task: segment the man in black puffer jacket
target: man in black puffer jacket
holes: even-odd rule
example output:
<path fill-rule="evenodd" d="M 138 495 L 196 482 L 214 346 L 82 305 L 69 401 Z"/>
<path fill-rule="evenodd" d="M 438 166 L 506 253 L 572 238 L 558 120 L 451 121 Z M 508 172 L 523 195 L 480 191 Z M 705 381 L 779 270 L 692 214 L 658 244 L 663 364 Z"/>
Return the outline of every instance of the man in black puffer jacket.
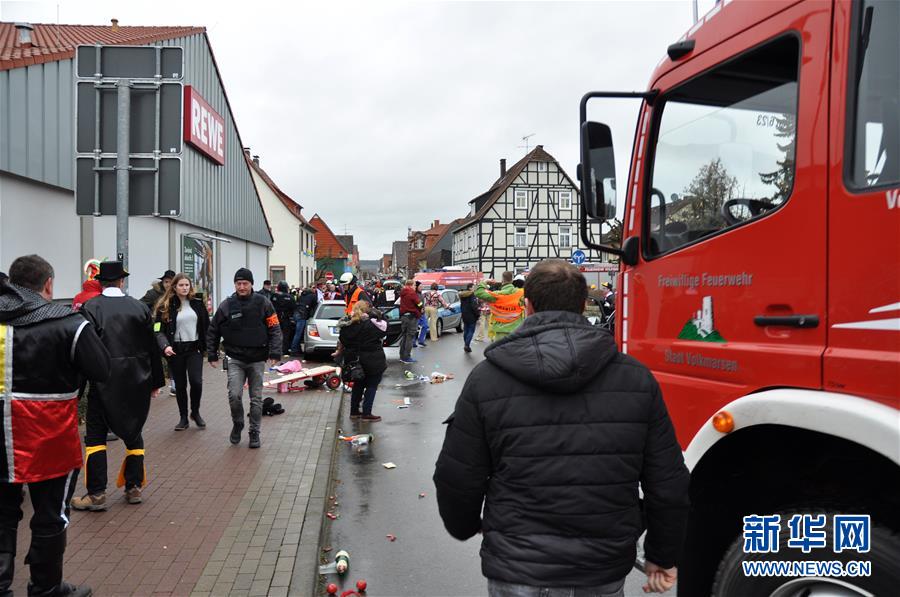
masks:
<path fill-rule="evenodd" d="M 618 351 L 610 333 L 590 325 L 581 314 L 588 291 L 583 275 L 566 262 L 545 260 L 532 269 L 525 286 L 526 319 L 518 330 L 490 346 L 468 378 L 451 417 L 434 477 L 440 514 L 449 533 L 462 541 L 482 532 L 482 568 L 492 596 L 526 596 L 542 594 L 540 589 L 580 587 L 611 595 L 623 595 L 624 580 L 636 559 L 636 541 L 646 526 L 647 591 L 661 591 L 673 586 L 687 521 L 689 476 L 658 386 L 649 369 Z M 639 483 L 644 495 L 643 513 L 639 499 Z"/>

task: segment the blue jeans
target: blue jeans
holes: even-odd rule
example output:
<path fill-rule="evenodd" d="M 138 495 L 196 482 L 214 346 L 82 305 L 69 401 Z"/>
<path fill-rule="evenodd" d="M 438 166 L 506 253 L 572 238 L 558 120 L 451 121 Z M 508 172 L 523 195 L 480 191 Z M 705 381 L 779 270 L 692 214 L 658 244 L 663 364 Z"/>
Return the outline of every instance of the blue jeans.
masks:
<path fill-rule="evenodd" d="M 540 587 L 510 583 L 488 578 L 488 597 L 624 597 L 624 587 L 625 579 L 602 585 L 586 587 Z"/>
<path fill-rule="evenodd" d="M 371 376 L 367 376 L 362 382 L 354 382 L 351 394 L 351 404 L 350 413 L 353 415 L 359 414 L 360 402 L 362 402 L 362 414 L 367 415 L 371 414 L 376 393 L 383 374 Z"/>
<path fill-rule="evenodd" d="M 296 318 L 295 321 L 296 327 L 290 349 L 291 354 L 299 352 L 306 326 L 307 320 L 298 318 Z"/>
<path fill-rule="evenodd" d="M 463 331 L 464 346 L 469 347 L 471 343 L 475 333 L 477 325 L 477 321 L 470 323 L 463 323 L 464 330 Z"/>
<path fill-rule="evenodd" d="M 423 312 L 418 321 L 418 325 L 422 327 L 417 340 L 418 344 L 423 346 L 426 344 L 425 339 L 428 334 L 430 330 L 427 317 Z"/>

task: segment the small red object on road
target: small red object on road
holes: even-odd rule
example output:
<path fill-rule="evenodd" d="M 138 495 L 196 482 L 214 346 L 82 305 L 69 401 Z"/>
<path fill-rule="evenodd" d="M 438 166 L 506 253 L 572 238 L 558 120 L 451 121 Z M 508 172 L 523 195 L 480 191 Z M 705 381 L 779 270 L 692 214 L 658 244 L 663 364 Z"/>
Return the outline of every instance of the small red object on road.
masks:
<path fill-rule="evenodd" d="M 359 593 L 353 590 L 346 590 L 348 591 L 344 591 L 341 595 L 341 597 L 352 597 L 354 596 L 359 597 Z"/>
<path fill-rule="evenodd" d="M 331 520 L 336 520 L 337 517 L 338 516 L 330 512 L 328 512 L 327 514 L 326 512 L 326 517 L 330 519 Z"/>
<path fill-rule="evenodd" d="M 365 591 L 367 587 L 367 583 L 365 580 L 361 579 L 356 582 L 356 586 L 358 591 L 363 592 Z"/>
<path fill-rule="evenodd" d="M 386 537 L 389 541 L 393 542 L 396 540 L 396 536 L 392 534 L 387 534 Z"/>
<path fill-rule="evenodd" d="M 333 583 L 329 583 L 326 588 L 327 593 L 331 595 L 333 595 L 337 593 L 338 589 L 337 585 Z"/>
<path fill-rule="evenodd" d="M 426 493 L 422 492 L 423 493 L 419 493 L 419 499 L 425 498 L 426 497 Z"/>

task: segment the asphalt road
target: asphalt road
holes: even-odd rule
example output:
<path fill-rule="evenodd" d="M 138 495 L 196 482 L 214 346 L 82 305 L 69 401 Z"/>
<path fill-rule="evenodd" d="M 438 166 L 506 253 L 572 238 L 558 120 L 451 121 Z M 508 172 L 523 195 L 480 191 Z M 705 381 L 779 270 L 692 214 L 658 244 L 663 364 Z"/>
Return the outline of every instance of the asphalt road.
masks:
<path fill-rule="evenodd" d="M 322 546 L 332 548 L 322 554 L 329 562 L 340 549 L 350 552 L 350 570 L 342 577 L 332 573 L 322 578 L 323 596 L 325 582 L 335 582 L 339 588 L 338 594 L 355 587 L 357 580 L 364 579 L 368 582 L 367 596 L 435 596 L 462 597 L 487 595 L 487 585 L 480 568 L 479 537 L 461 543 L 446 533 L 439 517 L 431 479 L 444 436 L 443 420 L 451 413 L 468 372 L 481 360 L 486 344 L 474 342 L 471 355 L 462 351 L 462 335 L 450 331 L 437 342 L 413 352 L 418 363 L 406 366 L 399 362 L 397 348 L 387 349 L 388 368 L 375 400 L 374 413 L 383 416 L 382 422 L 370 423 L 349 420 L 349 402 L 345 405 L 341 427 L 345 435 L 372 433 L 375 439 L 368 447 L 356 448 L 344 442 L 337 446 L 333 512 L 338 518 L 327 524 Z M 407 369 L 418 375 L 430 375 L 432 371 L 454 374 L 456 378 L 441 384 L 410 381 L 403 376 Z M 642 595 L 643 575 L 633 572 L 626 581 L 626 596 Z M 411 405 L 403 410 L 398 407 L 408 397 Z M 387 470 L 382 464 L 393 462 L 397 468 Z"/>

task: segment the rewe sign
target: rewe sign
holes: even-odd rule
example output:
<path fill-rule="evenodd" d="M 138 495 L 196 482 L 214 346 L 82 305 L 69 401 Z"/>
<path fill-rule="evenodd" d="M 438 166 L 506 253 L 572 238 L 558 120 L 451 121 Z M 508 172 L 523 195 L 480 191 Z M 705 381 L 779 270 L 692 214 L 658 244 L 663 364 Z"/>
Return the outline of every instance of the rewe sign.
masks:
<path fill-rule="evenodd" d="M 221 165 L 225 164 L 225 119 L 215 111 L 209 105 L 192 86 L 186 85 L 184 89 L 184 140 L 211 159 Z"/>

